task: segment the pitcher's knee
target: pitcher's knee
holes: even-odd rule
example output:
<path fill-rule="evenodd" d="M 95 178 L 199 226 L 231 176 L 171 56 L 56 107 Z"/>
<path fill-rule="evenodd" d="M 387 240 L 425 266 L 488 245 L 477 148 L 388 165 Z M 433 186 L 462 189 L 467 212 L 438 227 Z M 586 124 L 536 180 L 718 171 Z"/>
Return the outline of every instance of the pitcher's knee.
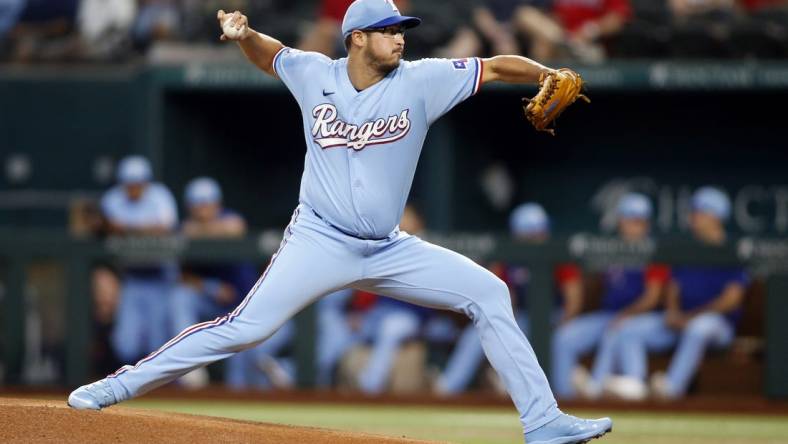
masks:
<path fill-rule="evenodd" d="M 458 304 L 455 308 L 465 314 L 475 323 L 483 316 L 490 317 L 498 317 L 498 315 L 503 315 L 514 320 L 514 316 L 509 289 L 507 285 L 501 280 L 491 273 L 487 272 L 482 279 L 478 279 L 472 287 L 468 287 L 463 291 L 465 298 L 462 303 Z"/>
<path fill-rule="evenodd" d="M 511 297 L 509 287 L 505 282 L 491 274 L 490 275 L 489 279 L 485 280 L 479 291 L 479 302 L 483 304 L 501 304 L 506 307 L 511 311 Z"/>

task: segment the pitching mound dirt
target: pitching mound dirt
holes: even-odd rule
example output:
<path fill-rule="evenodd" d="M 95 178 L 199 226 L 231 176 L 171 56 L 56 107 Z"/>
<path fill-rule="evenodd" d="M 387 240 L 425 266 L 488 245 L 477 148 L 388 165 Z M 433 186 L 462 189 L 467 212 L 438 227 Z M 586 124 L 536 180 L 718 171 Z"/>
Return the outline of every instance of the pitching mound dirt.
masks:
<path fill-rule="evenodd" d="M 120 407 L 115 406 L 99 412 L 91 411 L 78 411 L 68 408 L 65 401 L 47 401 L 9 398 L 0 398 L 0 443 L 150 443 L 154 442 L 194 444 L 199 443 L 323 443 L 341 444 L 382 443 L 427 443 L 422 441 L 332 430 L 242 421 L 203 416 L 169 413 Z"/>

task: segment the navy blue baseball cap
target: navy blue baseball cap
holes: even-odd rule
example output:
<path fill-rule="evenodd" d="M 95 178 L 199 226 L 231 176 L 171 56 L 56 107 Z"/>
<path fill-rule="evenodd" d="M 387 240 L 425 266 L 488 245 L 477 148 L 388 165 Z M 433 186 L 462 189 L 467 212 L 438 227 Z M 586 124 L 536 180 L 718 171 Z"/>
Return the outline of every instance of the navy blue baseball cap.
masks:
<path fill-rule="evenodd" d="M 345 39 L 355 30 L 381 28 L 399 24 L 406 28 L 412 28 L 418 26 L 421 22 L 420 18 L 405 16 L 401 15 L 393 0 L 355 0 L 348 8 L 343 19 L 342 28 L 343 39 Z"/>

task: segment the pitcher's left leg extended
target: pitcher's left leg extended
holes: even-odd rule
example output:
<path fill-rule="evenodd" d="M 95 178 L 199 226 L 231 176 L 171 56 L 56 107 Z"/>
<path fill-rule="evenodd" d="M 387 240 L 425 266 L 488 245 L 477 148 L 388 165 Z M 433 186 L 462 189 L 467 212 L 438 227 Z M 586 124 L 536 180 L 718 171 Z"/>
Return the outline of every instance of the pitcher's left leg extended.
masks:
<path fill-rule="evenodd" d="M 516 323 L 507 285 L 490 272 L 462 255 L 428 243 L 403 233 L 394 243 L 367 257 L 365 279 L 358 285 L 370 291 L 421 305 L 463 312 L 471 318 L 479 333 L 484 350 L 490 362 L 502 378 L 518 410 L 526 432 L 538 428 L 561 415 L 547 380 L 527 339 Z"/>

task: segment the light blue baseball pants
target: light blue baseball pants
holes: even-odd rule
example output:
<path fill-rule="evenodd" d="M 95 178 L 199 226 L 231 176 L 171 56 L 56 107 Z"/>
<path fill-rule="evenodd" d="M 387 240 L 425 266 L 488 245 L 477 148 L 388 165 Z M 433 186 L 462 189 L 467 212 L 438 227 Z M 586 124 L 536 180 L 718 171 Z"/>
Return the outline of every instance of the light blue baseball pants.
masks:
<path fill-rule="evenodd" d="M 639 379 L 645 383 L 647 375 L 647 352 L 665 351 L 677 345 L 667 373 L 668 388 L 672 395 L 679 396 L 684 394 L 700 364 L 708 347 L 721 348 L 728 346 L 734 338 L 734 329 L 724 316 L 717 313 L 705 313 L 693 318 L 680 333 L 667 326 L 663 313 L 649 313 L 630 318 L 622 322 L 619 328 L 616 348 L 621 367 L 624 375 Z"/>
<path fill-rule="evenodd" d="M 302 203 L 296 210 L 279 249 L 266 270 L 244 300 L 231 314 L 190 327 L 134 366 L 124 366 L 108 378 L 117 400 L 121 401 L 145 393 L 194 369 L 224 358 L 262 342 L 299 311 L 322 296 L 340 289 L 352 287 L 425 306 L 459 311 L 469 316 L 478 330 L 486 356 L 503 380 L 518 410 L 526 433 L 558 417 L 561 413 L 552 394 L 547 380 L 527 339 L 515 322 L 508 287 L 489 271 L 459 254 L 423 241 L 404 232 L 396 231 L 383 240 L 361 240 L 346 235 L 329 226 Z"/>
<path fill-rule="evenodd" d="M 613 369 L 615 355 L 612 341 L 605 339 L 609 324 L 614 319 L 615 313 L 608 311 L 597 311 L 578 316 L 557 328 L 552 340 L 551 357 L 552 357 L 551 378 L 555 392 L 561 399 L 570 399 L 576 396 L 572 381 L 572 373 L 582 356 L 592 352 L 599 345 L 592 372 L 593 378 L 605 379 Z"/>

